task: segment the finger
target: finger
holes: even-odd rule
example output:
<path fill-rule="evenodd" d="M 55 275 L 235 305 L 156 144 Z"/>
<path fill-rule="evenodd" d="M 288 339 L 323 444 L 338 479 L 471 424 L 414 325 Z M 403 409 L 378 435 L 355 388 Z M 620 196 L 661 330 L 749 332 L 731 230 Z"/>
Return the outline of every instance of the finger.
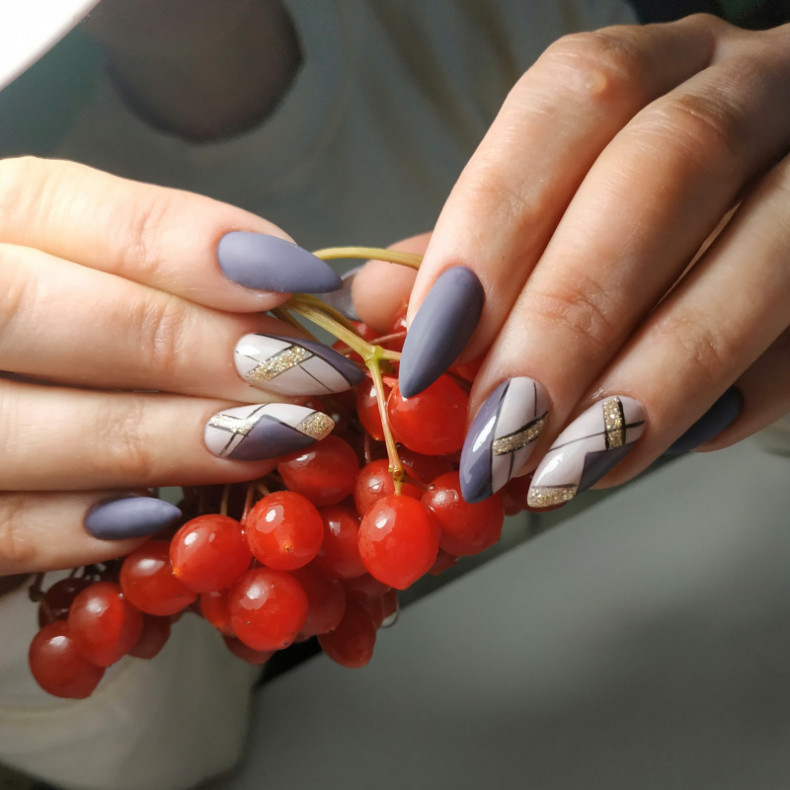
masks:
<path fill-rule="evenodd" d="M 299 357 L 283 358 L 282 350 L 297 348 L 280 337 L 294 335 L 294 328 L 267 315 L 222 313 L 162 291 L 68 262 L 34 249 L 0 243 L 0 266 L 6 291 L 0 318 L 0 369 L 84 387 L 153 390 L 254 402 L 277 399 L 276 393 L 291 395 L 323 394 L 348 388 L 363 375 L 347 360 L 326 347 L 308 352 L 303 345 Z M 304 372 L 300 381 L 295 381 L 296 372 L 321 362 L 328 373 L 312 376 Z"/>
<path fill-rule="evenodd" d="M 271 470 L 274 458 L 306 447 L 326 436 L 335 425 L 330 417 L 312 409 L 290 404 L 254 404 L 247 406 L 183 396 L 142 393 L 109 393 L 45 387 L 0 379 L 0 490 L 15 491 L 44 490 L 79 490 L 118 487 L 122 488 L 212 484 L 254 479 Z"/>
<path fill-rule="evenodd" d="M 587 172 L 609 141 L 642 107 L 705 67 L 714 55 L 714 39 L 705 18 L 693 17 L 677 23 L 636 28 L 623 27 L 566 37 L 550 47 L 514 88 L 476 153 L 466 167 L 442 211 L 411 296 L 409 311 L 411 341 L 407 339 L 400 371 L 401 390 L 413 394 L 446 369 L 465 346 L 464 358 L 475 358 L 488 346 L 511 308 L 519 290 L 539 258 L 568 203 Z M 436 324 L 448 325 L 447 336 L 436 340 Z M 481 291 L 486 297 L 478 318 L 469 308 L 480 303 Z M 433 290 L 440 294 L 421 312 L 423 302 Z M 422 316 L 434 317 L 423 332 Z"/>
<path fill-rule="evenodd" d="M 24 158 L 0 160 L 0 241 L 36 248 L 61 258 L 121 276 L 222 310 L 247 311 L 267 310 L 283 302 L 287 292 L 327 291 L 341 286 L 339 278 L 327 264 L 290 242 L 286 234 L 269 222 L 241 209 L 196 194 L 122 179 L 75 163 Z"/>
<path fill-rule="evenodd" d="M 787 222 L 787 198 L 790 193 L 790 157 L 786 158 L 763 179 L 691 272 L 647 320 L 607 372 L 592 387 L 586 402 L 595 401 L 558 436 L 533 475 L 529 499 L 532 507 L 566 501 L 601 480 L 604 486 L 624 481 L 645 468 L 682 434 L 686 433 L 733 383 L 741 394 L 750 414 L 741 427 L 761 427 L 775 418 L 778 409 L 787 404 L 787 391 L 782 389 L 782 376 L 770 375 L 767 368 L 786 350 L 785 340 L 778 341 L 790 324 L 790 272 L 786 264 L 786 251 L 790 245 L 790 226 Z M 758 418 L 754 411 L 759 404 L 771 405 L 766 416 Z M 607 475 L 617 465 L 617 472 Z"/>
<path fill-rule="evenodd" d="M 178 508 L 160 500 L 145 496 L 131 496 L 126 492 L 38 493 L 0 493 L 0 575 L 71 568 L 105 561 L 126 555 L 146 539 L 143 535 L 149 535 L 173 525 L 182 516 Z M 92 520 L 108 531 L 119 531 L 138 536 L 116 540 L 102 539 L 91 532 L 88 526 Z"/>
<path fill-rule="evenodd" d="M 790 59 L 783 48 L 766 48 L 766 60 L 758 71 L 751 58 L 734 47 L 731 56 L 713 65 L 640 112 L 601 154 L 570 204 L 493 345 L 471 393 L 471 408 L 475 411 L 484 398 L 496 397 L 494 387 L 503 380 L 527 377 L 541 382 L 552 405 L 539 440 L 533 432 L 531 451 L 539 455 L 566 422 L 570 412 L 648 314 L 685 271 L 689 262 L 756 172 L 769 164 L 790 141 L 790 113 L 772 109 L 773 100 L 790 80 Z M 475 425 L 466 442 L 478 442 Z M 528 420 L 525 402 L 521 418 Z"/>
<path fill-rule="evenodd" d="M 382 261 L 373 260 L 367 262 L 353 277 L 352 296 L 355 309 L 361 320 L 369 326 L 384 334 L 389 331 L 397 314 L 406 307 L 417 274 L 412 268 Z M 391 245 L 392 249 L 419 254 L 424 253 L 430 239 L 430 234 L 426 233 L 408 238 Z"/>

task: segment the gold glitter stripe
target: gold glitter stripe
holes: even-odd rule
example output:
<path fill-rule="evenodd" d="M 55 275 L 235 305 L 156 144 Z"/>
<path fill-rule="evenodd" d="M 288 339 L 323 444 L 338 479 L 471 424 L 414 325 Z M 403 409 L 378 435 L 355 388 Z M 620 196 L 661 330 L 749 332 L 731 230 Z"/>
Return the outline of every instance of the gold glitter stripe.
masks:
<path fill-rule="evenodd" d="M 309 436 L 318 441 L 326 437 L 334 429 L 335 424 L 331 417 L 321 412 L 315 411 L 303 419 L 295 428 L 304 434 Z"/>
<path fill-rule="evenodd" d="M 272 356 L 249 371 L 244 377 L 254 383 L 266 383 L 311 357 L 312 353 L 301 346 L 293 345 Z"/>
<path fill-rule="evenodd" d="M 512 453 L 524 447 L 537 439 L 544 426 L 545 420 L 543 417 L 529 424 L 524 430 L 496 439 L 492 444 L 492 453 L 496 456 Z"/>
<path fill-rule="evenodd" d="M 625 423 L 623 410 L 621 402 L 616 396 L 603 401 L 602 405 L 604 424 L 606 435 L 605 439 L 607 449 L 613 449 L 623 446 L 625 442 Z"/>
<path fill-rule="evenodd" d="M 235 435 L 245 436 L 251 431 L 254 426 L 256 421 L 248 418 L 241 418 L 221 413 L 211 418 L 209 422 L 209 426 L 221 429 L 226 430 Z"/>
<path fill-rule="evenodd" d="M 572 499 L 577 493 L 577 486 L 558 486 L 556 487 L 537 487 L 529 490 L 527 500 L 529 507 L 543 508 L 566 503 Z"/>

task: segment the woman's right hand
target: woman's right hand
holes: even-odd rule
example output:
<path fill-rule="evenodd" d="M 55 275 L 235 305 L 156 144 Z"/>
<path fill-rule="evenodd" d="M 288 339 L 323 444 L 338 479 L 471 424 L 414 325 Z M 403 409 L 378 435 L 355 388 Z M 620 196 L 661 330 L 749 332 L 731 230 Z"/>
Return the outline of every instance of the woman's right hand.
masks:
<path fill-rule="evenodd" d="M 77 566 L 122 555 L 180 515 L 176 508 L 147 495 L 149 487 L 231 482 L 252 479 L 271 469 L 273 457 L 311 443 L 331 428 L 324 417 L 304 407 L 273 402 L 343 386 L 342 380 L 332 379 L 312 392 L 294 375 L 271 381 L 278 371 L 264 363 L 289 343 L 263 336 L 295 336 L 294 328 L 262 313 L 283 303 L 291 292 L 329 291 L 340 286 L 339 277 L 322 261 L 293 244 L 278 227 L 243 210 L 198 195 L 125 180 L 74 163 L 24 158 L 0 161 L 0 372 L 0 575 Z M 297 354 L 333 375 L 320 356 L 301 348 Z"/>

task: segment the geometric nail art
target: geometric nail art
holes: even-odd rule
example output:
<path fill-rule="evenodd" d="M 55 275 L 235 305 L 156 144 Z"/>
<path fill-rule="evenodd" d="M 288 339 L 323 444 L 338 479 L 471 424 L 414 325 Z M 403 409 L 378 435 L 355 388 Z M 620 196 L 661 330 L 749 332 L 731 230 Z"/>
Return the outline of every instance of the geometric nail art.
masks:
<path fill-rule="evenodd" d="M 364 373 L 352 362 L 329 347 L 313 341 L 263 334 L 248 334 L 241 338 L 235 348 L 234 360 L 237 371 L 247 382 L 259 388 L 289 395 L 316 395 L 343 392 L 364 380 Z"/>
<path fill-rule="evenodd" d="M 326 437 L 335 427 L 334 421 L 326 414 L 303 406 L 281 403 L 256 404 L 226 409 L 213 416 L 205 426 L 204 439 L 207 449 L 219 457 L 250 461 L 276 457 L 303 449 Z"/>
<path fill-rule="evenodd" d="M 645 431 L 645 413 L 640 403 L 632 398 L 624 396 L 614 396 L 595 403 L 568 426 L 557 438 L 540 463 L 533 477 L 527 500 L 529 507 L 548 507 L 565 503 L 592 486 L 627 455 Z"/>
<path fill-rule="evenodd" d="M 465 500 L 470 503 L 481 501 L 500 489 L 523 467 L 532 451 L 536 440 L 544 427 L 547 414 L 547 399 L 543 388 L 536 380 L 526 377 L 515 377 L 498 385 L 482 405 L 471 426 L 462 451 L 459 470 L 462 494 Z"/>

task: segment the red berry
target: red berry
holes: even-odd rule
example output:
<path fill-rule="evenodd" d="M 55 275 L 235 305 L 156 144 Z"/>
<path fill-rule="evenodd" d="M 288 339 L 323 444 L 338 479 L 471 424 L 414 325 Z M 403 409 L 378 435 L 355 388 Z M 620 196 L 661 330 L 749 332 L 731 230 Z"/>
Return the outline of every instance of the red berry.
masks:
<path fill-rule="evenodd" d="M 373 439 L 380 441 L 384 439 L 381 417 L 377 399 L 375 386 L 372 380 L 368 379 L 357 386 L 356 403 L 357 415 L 362 426 Z"/>
<path fill-rule="evenodd" d="M 149 614 L 163 616 L 175 614 L 186 608 L 196 600 L 197 596 L 173 575 L 168 541 L 151 540 L 126 557 L 121 567 L 120 576 L 120 584 L 126 598 L 141 611 Z"/>
<path fill-rule="evenodd" d="M 76 649 L 85 659 L 98 666 L 107 667 L 129 653 L 138 641 L 143 630 L 143 614 L 124 597 L 118 584 L 107 581 L 102 581 L 93 584 L 81 591 L 74 600 L 70 609 L 67 622 Z"/>
<path fill-rule="evenodd" d="M 358 474 L 354 492 L 354 500 L 357 511 L 360 516 L 364 516 L 375 502 L 384 497 L 395 493 L 394 482 L 389 470 L 389 461 L 385 458 L 373 461 L 362 468 Z M 422 491 L 412 483 L 403 483 L 401 493 L 416 499 L 421 497 Z"/>
<path fill-rule="evenodd" d="M 353 600 L 357 602 L 364 601 L 373 598 L 379 598 L 393 589 L 390 586 L 380 581 L 372 576 L 368 573 L 363 573 L 362 575 L 345 581 L 344 584 L 348 600 Z"/>
<path fill-rule="evenodd" d="M 346 596 L 344 588 L 339 579 L 327 577 L 315 568 L 312 566 L 296 570 L 292 573 L 302 586 L 307 595 L 309 606 L 307 617 L 298 637 L 300 641 L 315 635 L 326 633 L 335 629 L 341 620 L 346 606 Z"/>
<path fill-rule="evenodd" d="M 500 539 L 504 518 L 504 513 L 501 499 L 497 493 L 478 503 L 468 503 L 462 498 L 458 472 L 451 472 L 437 478 L 429 490 L 423 494 L 422 502 L 435 516 L 440 528 L 439 543 L 441 549 L 455 556 L 466 556 L 480 553 Z"/>
<path fill-rule="evenodd" d="M 350 445 L 338 437 L 331 435 L 304 450 L 286 456 L 278 463 L 277 468 L 287 488 L 306 497 L 318 507 L 338 504 L 352 494 L 359 466 L 356 454 Z"/>
<path fill-rule="evenodd" d="M 158 655 L 168 640 L 171 632 L 171 621 L 169 617 L 159 617 L 145 614 L 143 618 L 143 627 L 140 637 L 134 647 L 130 650 L 129 655 L 143 659 L 151 659 Z"/>
<path fill-rule="evenodd" d="M 311 561 L 320 549 L 324 534 L 323 522 L 318 510 L 306 497 L 292 491 L 277 491 L 266 496 L 255 504 L 248 515 L 245 524 L 245 533 L 249 548 L 256 559 L 267 566 L 279 570 L 291 570 L 302 567 Z"/>
<path fill-rule="evenodd" d="M 331 659 L 337 663 L 350 668 L 360 668 L 366 665 L 372 656 L 376 638 L 376 628 L 370 615 L 362 607 L 357 604 L 349 602 L 342 620 L 335 630 L 318 636 L 319 643 L 323 650 Z"/>
<path fill-rule="evenodd" d="M 433 566 L 430 570 L 429 573 L 434 576 L 438 576 L 455 565 L 459 561 L 457 557 L 445 551 L 440 548 Z"/>
<path fill-rule="evenodd" d="M 318 643 L 323 651 L 336 663 L 352 669 L 358 669 L 365 666 L 373 656 L 373 649 L 376 644 L 376 627 L 371 617 L 359 604 L 349 603 L 346 607 L 346 611 L 338 627 L 326 634 L 319 634 Z"/>
<path fill-rule="evenodd" d="M 247 571 L 230 591 L 228 601 L 232 629 L 239 639 L 254 650 L 279 650 L 291 644 L 302 629 L 308 613 L 308 598 L 303 588 L 293 576 L 287 572 L 258 567 Z"/>
<path fill-rule="evenodd" d="M 425 390 L 412 398 L 405 399 L 396 385 L 388 397 L 387 408 L 391 429 L 396 439 L 412 450 L 427 455 L 448 455 L 462 448 L 465 437 L 468 401 L 467 393 L 449 376 L 443 375 Z"/>
<path fill-rule="evenodd" d="M 504 486 L 500 489 L 499 493 L 502 500 L 505 514 L 509 516 L 516 515 L 521 512 L 528 509 L 527 500 L 528 491 L 531 485 L 532 475 L 528 474 L 520 477 L 514 477 Z"/>
<path fill-rule="evenodd" d="M 223 636 L 224 641 L 231 653 L 250 664 L 258 666 L 265 664 L 272 656 L 276 651 L 273 650 L 263 651 L 254 650 L 237 638 L 230 636 Z"/>
<path fill-rule="evenodd" d="M 414 451 L 404 446 L 400 446 L 399 453 L 401 463 L 411 478 L 425 484 L 430 484 L 438 476 L 457 468 L 452 458 L 444 455 L 425 455 Z"/>
<path fill-rule="evenodd" d="M 206 592 L 201 594 L 199 600 L 200 612 L 206 620 L 225 636 L 233 636 L 233 631 L 230 622 L 230 613 L 228 607 L 228 601 L 229 589 Z"/>
<path fill-rule="evenodd" d="M 170 542 L 170 557 L 174 576 L 193 592 L 200 593 L 223 589 L 234 583 L 249 566 L 252 556 L 244 536 L 240 523 L 234 519 L 220 514 L 205 514 L 192 519 L 180 527 Z"/>
<path fill-rule="evenodd" d="M 67 620 L 57 620 L 43 627 L 34 637 L 29 648 L 28 657 L 31 673 L 40 687 L 53 696 L 78 699 L 88 698 L 104 675 L 105 669 L 90 662 L 79 653 L 70 634 Z"/>
<path fill-rule="evenodd" d="M 322 545 L 314 561 L 315 565 L 328 575 L 344 579 L 352 578 L 365 573 L 365 568 L 359 555 L 358 542 L 359 518 L 356 512 L 349 507 L 339 505 L 319 510 L 324 529 Z"/>
<path fill-rule="evenodd" d="M 438 549 L 438 526 L 433 516 L 420 501 L 407 496 L 390 495 L 376 502 L 362 520 L 359 533 L 359 545 L 360 555 L 369 573 L 381 582 L 398 589 L 405 589 L 430 570 L 435 560 Z"/>
<path fill-rule="evenodd" d="M 77 594 L 90 585 L 91 581 L 85 577 L 68 577 L 57 582 L 48 589 L 39 604 L 38 613 L 38 623 L 40 627 L 52 622 L 66 618 L 73 601 Z"/>

